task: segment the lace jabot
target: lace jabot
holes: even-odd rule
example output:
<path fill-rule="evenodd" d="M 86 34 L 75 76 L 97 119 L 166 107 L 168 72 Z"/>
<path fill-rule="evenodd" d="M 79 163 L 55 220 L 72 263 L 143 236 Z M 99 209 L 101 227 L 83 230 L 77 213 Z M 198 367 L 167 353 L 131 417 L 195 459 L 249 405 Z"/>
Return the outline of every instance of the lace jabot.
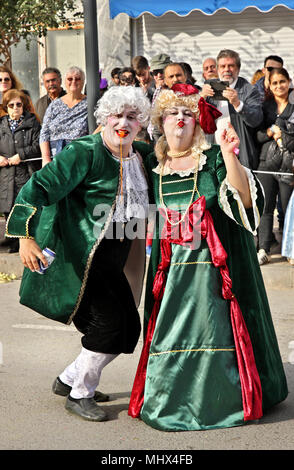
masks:
<path fill-rule="evenodd" d="M 140 155 L 132 149 L 128 157 L 123 159 L 123 198 L 120 192 L 116 197 L 116 205 L 113 217 L 113 222 L 127 222 L 133 218 L 144 219 L 147 217 L 149 204 L 148 191 L 148 186 L 143 168 L 142 160 Z M 120 161 L 119 157 L 112 155 L 115 160 Z"/>

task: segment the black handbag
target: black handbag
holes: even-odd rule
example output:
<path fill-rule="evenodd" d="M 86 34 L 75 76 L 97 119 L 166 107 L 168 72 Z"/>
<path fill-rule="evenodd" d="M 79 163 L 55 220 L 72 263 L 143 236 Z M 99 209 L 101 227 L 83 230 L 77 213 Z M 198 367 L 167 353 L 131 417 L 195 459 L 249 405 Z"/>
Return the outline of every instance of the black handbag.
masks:
<path fill-rule="evenodd" d="M 266 169 L 270 171 L 284 173 L 289 173 L 289 175 L 280 175 L 278 174 L 274 176 L 282 182 L 290 185 L 294 184 L 293 166 L 294 158 L 294 153 L 288 150 L 282 146 L 280 147 L 274 139 L 269 146 L 265 163 L 266 165 Z"/>

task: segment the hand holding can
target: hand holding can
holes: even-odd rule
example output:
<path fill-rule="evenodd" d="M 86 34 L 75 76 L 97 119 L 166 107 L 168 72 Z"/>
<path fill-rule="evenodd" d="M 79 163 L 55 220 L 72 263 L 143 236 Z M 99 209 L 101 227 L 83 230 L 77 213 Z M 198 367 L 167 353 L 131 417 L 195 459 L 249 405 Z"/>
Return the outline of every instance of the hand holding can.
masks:
<path fill-rule="evenodd" d="M 45 272 L 53 262 L 56 256 L 55 252 L 47 247 L 43 249 L 42 252 L 46 258 L 48 263 L 48 264 L 46 267 L 39 259 L 38 263 L 39 262 L 40 269 L 35 272 L 38 272 L 40 274 L 44 274 Z"/>

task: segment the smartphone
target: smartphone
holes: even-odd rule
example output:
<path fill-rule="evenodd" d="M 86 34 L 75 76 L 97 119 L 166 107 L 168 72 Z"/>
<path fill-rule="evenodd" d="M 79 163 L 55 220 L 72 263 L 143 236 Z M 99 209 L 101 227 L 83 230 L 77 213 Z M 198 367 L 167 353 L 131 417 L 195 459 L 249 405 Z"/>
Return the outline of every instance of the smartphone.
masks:
<path fill-rule="evenodd" d="M 223 97 L 222 92 L 229 86 L 229 82 L 227 81 L 222 81 L 218 79 L 208 79 L 210 80 L 206 80 L 205 83 L 209 84 L 213 89 L 215 93 L 212 99 L 219 100 L 226 100 L 227 102 L 227 98 Z"/>

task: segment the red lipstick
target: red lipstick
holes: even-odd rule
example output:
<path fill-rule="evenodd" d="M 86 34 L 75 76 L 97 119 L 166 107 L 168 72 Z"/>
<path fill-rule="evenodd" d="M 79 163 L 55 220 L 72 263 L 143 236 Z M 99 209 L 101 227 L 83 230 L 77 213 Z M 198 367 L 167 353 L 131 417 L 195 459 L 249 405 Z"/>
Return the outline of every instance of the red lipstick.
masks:
<path fill-rule="evenodd" d="M 119 130 L 116 131 L 116 132 L 119 137 L 124 138 L 130 133 L 126 130 L 122 129 Z"/>

